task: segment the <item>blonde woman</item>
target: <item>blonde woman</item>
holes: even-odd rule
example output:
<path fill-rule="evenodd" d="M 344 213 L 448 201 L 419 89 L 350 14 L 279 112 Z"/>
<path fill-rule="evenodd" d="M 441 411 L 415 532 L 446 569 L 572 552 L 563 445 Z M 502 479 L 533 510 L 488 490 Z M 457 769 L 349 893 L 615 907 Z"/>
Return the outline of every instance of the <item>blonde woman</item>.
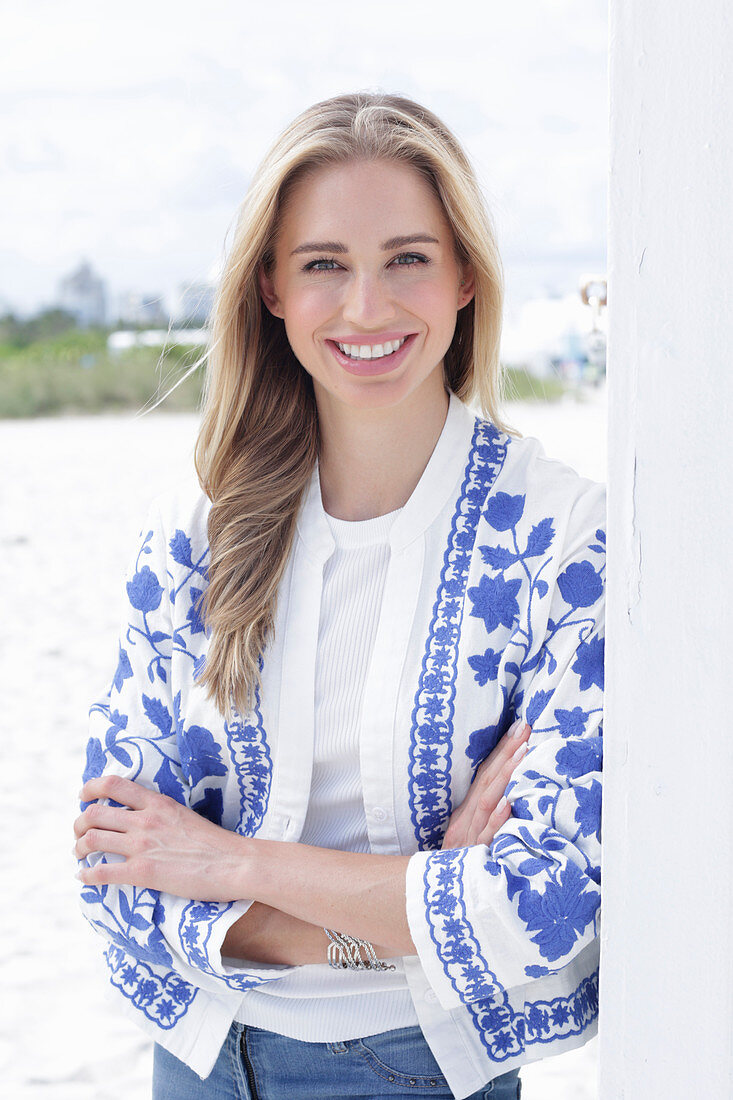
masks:
<path fill-rule="evenodd" d="M 121 1005 L 155 1040 L 153 1097 L 518 1097 L 520 1065 L 583 1044 L 595 1031 L 597 1017 L 604 551 L 602 490 L 502 426 L 498 403 L 502 273 L 494 236 L 473 171 L 456 139 L 430 111 L 398 95 L 355 94 L 318 104 L 293 121 L 266 157 L 244 202 L 214 308 L 203 419 L 196 452 L 198 480 L 152 507 L 131 565 L 117 667 L 109 693 L 94 708 L 76 835 L 84 914 L 109 941 L 105 958 Z"/>

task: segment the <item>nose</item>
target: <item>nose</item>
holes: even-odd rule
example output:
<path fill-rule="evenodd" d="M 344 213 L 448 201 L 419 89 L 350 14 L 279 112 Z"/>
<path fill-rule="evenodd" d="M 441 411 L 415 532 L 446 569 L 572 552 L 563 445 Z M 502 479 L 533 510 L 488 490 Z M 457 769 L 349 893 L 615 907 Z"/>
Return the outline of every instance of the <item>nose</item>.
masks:
<path fill-rule="evenodd" d="M 356 272 L 349 281 L 342 309 L 343 320 L 364 329 L 379 329 L 395 317 L 395 306 L 389 289 L 376 273 Z"/>

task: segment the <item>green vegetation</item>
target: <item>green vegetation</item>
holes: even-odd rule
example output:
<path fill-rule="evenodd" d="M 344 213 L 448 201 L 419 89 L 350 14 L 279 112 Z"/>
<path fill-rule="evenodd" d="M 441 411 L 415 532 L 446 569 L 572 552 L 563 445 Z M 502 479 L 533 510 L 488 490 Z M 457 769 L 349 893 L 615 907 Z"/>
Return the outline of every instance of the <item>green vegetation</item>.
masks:
<path fill-rule="evenodd" d="M 505 392 L 507 401 L 556 401 L 567 391 L 567 385 L 556 375 L 546 378 L 538 378 L 524 369 L 514 367 L 505 369 Z"/>
<path fill-rule="evenodd" d="M 153 403 L 176 383 L 204 352 L 201 346 L 170 345 L 164 349 L 153 347 L 136 347 L 121 351 L 110 351 L 106 345 L 111 328 L 78 329 L 69 314 L 53 309 L 23 322 L 10 315 L 0 319 L 0 419 L 124 410 L 139 411 Z M 506 371 L 506 396 L 508 400 L 550 401 L 559 398 L 567 388 L 559 378 L 537 379 L 521 368 L 511 368 Z M 191 411 L 199 407 L 204 374 L 202 365 L 163 401 L 161 409 L 168 411 Z"/>
<path fill-rule="evenodd" d="M 0 417 L 13 418 L 123 410 L 141 410 L 171 388 L 205 350 L 199 346 L 169 345 L 164 349 L 153 347 L 136 347 L 121 351 L 108 351 L 107 340 L 110 329 L 80 329 L 64 323 L 62 313 L 55 326 L 47 322 L 43 337 L 32 339 L 16 320 L 0 319 Z M 182 383 L 163 403 L 161 408 L 170 411 L 194 410 L 198 407 L 203 379 L 202 366 Z"/>

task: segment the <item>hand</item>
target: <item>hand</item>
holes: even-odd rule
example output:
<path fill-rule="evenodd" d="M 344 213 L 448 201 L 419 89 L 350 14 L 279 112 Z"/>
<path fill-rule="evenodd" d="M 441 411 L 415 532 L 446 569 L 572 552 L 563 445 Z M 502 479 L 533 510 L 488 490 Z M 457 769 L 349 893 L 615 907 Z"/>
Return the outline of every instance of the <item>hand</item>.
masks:
<path fill-rule="evenodd" d="M 451 815 L 442 845 L 442 850 L 479 844 L 489 844 L 498 830 L 511 817 L 511 807 L 507 800 L 501 797 L 515 768 L 526 752 L 531 729 L 526 723 L 518 719 L 480 765 L 464 800 Z"/>
<path fill-rule="evenodd" d="M 218 826 L 171 798 L 125 778 L 110 775 L 89 780 L 80 791 L 80 800 L 111 799 L 124 805 L 117 807 L 92 802 L 74 822 L 75 843 L 74 853 L 80 860 L 94 852 L 116 853 L 124 861 L 100 862 L 91 868 L 81 867 L 77 877 L 87 885 L 125 884 L 163 891 L 194 900 L 224 902 L 246 897 L 241 891 L 241 874 L 246 858 L 246 838 Z"/>

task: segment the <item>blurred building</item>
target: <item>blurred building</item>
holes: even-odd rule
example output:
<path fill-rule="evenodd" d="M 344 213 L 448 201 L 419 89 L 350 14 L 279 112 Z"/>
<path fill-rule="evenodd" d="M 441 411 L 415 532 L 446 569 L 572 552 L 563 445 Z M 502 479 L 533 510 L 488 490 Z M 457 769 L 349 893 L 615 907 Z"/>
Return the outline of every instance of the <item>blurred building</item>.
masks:
<path fill-rule="evenodd" d="M 93 325 L 103 325 L 106 320 L 106 304 L 107 298 L 106 285 L 102 279 L 95 274 L 87 261 L 83 261 L 76 271 L 59 281 L 57 290 L 58 306 L 73 315 L 81 328 Z"/>
<path fill-rule="evenodd" d="M 590 373 L 594 375 L 605 368 L 605 338 L 607 325 L 604 312 L 594 311 L 585 304 L 579 293 L 569 293 L 563 296 L 539 298 L 523 302 L 520 306 L 508 311 L 502 331 L 501 358 L 505 365 L 525 368 L 532 374 L 541 378 L 558 374 L 572 380 Z"/>
<path fill-rule="evenodd" d="M 167 324 L 168 320 L 168 314 L 163 304 L 163 296 L 159 294 L 144 294 L 132 291 L 120 295 L 117 300 L 117 319 L 120 323 L 139 326 L 152 326 Z"/>
<path fill-rule="evenodd" d="M 180 324 L 201 326 L 205 324 L 210 314 L 214 299 L 215 287 L 212 283 L 202 281 L 183 284 L 179 287 L 178 301 L 174 314 L 176 321 Z"/>

